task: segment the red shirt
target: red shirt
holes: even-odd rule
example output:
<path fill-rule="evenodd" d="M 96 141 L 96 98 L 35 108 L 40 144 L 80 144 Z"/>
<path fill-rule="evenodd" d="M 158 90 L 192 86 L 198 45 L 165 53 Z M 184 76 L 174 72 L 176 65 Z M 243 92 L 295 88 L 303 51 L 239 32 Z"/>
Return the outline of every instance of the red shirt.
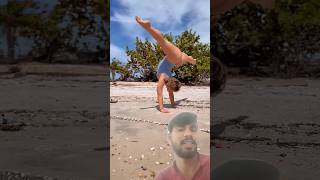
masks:
<path fill-rule="evenodd" d="M 198 169 L 195 173 L 192 179 L 193 180 L 210 180 L 210 156 L 199 154 L 200 167 Z M 156 176 L 155 180 L 185 180 L 185 179 L 180 173 L 177 167 L 176 166 L 174 162 L 173 165 L 163 170 Z"/>

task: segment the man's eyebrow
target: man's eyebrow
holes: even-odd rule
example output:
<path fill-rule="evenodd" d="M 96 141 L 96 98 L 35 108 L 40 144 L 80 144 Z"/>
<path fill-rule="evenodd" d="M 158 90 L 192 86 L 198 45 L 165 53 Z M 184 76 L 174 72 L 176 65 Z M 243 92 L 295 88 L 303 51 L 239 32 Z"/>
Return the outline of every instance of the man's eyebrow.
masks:
<path fill-rule="evenodd" d="M 198 125 L 194 123 L 190 124 L 180 125 L 177 125 L 172 128 L 183 128 L 187 126 L 188 125 L 190 125 L 192 127 L 198 127 Z"/>

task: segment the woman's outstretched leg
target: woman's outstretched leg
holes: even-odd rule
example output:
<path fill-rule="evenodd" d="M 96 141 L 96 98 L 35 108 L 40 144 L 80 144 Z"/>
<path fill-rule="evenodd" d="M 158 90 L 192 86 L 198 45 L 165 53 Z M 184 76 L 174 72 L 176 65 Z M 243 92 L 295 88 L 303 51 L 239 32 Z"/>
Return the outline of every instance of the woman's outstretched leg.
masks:
<path fill-rule="evenodd" d="M 151 25 L 150 21 L 146 20 L 142 20 L 140 17 L 136 16 L 136 20 L 138 23 L 140 25 L 151 34 L 151 35 L 157 42 L 162 49 L 168 49 L 168 44 L 167 40 L 163 37 L 162 33 L 157 29 L 151 26 Z"/>
<path fill-rule="evenodd" d="M 189 56 L 184 53 L 177 47 L 165 39 L 160 31 L 152 26 L 150 22 L 151 21 L 143 20 L 140 17 L 136 16 L 136 20 L 143 28 L 149 32 L 154 39 L 155 39 L 166 55 L 168 60 L 172 63 L 177 65 L 181 65 L 188 62 L 194 64 L 196 64 L 196 60 L 190 56 Z"/>

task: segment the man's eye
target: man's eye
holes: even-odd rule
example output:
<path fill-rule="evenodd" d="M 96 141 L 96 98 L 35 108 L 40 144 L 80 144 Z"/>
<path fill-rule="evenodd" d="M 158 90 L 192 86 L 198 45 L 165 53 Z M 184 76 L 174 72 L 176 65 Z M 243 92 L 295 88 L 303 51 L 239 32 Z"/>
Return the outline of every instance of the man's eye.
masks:
<path fill-rule="evenodd" d="M 177 129 L 179 132 L 184 131 L 184 128 L 177 128 Z"/>
<path fill-rule="evenodd" d="M 191 131 L 196 132 L 197 131 L 197 127 L 191 127 Z"/>

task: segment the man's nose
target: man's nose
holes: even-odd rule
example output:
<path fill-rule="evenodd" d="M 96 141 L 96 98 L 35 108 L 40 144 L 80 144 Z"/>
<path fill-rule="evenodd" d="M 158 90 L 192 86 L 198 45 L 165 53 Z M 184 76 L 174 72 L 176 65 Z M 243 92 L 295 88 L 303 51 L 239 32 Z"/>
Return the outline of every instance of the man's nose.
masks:
<path fill-rule="evenodd" d="M 193 131 L 192 130 L 187 128 L 184 133 L 184 136 L 188 137 L 186 136 L 192 136 L 193 135 Z"/>

